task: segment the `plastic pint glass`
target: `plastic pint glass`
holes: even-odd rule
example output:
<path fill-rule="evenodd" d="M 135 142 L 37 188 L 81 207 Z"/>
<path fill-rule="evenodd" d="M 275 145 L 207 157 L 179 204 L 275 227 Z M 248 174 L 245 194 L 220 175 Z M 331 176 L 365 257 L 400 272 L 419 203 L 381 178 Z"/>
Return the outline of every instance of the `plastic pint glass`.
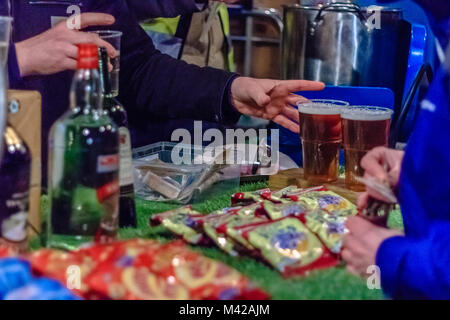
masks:
<path fill-rule="evenodd" d="M 362 159 L 366 153 L 375 147 L 388 145 L 388 139 L 390 122 L 393 111 L 386 108 L 367 106 L 351 106 L 353 107 L 344 108 L 341 115 L 342 119 L 343 139 L 345 152 L 346 184 L 349 189 L 357 191 L 364 191 L 365 187 L 355 180 L 355 176 L 363 176 L 364 172 L 360 164 Z"/>
<path fill-rule="evenodd" d="M 300 116 L 300 135 L 302 142 L 304 176 L 311 184 L 318 184 L 337 180 L 338 175 L 339 153 L 342 141 L 341 116 L 340 116 L 342 107 L 331 104 L 321 103 L 302 103 L 298 105 Z"/>

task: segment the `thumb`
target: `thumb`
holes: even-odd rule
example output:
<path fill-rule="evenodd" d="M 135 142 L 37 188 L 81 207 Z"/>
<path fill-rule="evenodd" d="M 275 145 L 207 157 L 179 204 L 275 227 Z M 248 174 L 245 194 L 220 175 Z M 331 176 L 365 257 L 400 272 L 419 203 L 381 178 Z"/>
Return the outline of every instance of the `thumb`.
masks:
<path fill-rule="evenodd" d="M 256 90 L 250 90 L 249 95 L 250 93 L 250 96 L 258 106 L 263 107 L 270 103 L 271 99 L 269 95 L 267 95 L 265 91 L 260 86 L 256 86 L 254 89 Z"/>

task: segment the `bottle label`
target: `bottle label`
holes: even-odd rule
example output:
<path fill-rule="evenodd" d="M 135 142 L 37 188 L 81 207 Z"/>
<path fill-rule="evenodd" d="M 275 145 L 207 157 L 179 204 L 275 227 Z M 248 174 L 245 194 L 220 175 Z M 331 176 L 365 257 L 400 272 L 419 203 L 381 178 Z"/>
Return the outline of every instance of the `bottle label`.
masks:
<path fill-rule="evenodd" d="M 97 198 L 99 202 L 99 203 L 103 203 L 105 200 L 106 199 L 116 194 L 118 194 L 119 190 L 119 186 L 116 180 L 112 182 L 108 183 L 101 187 L 97 189 Z"/>
<path fill-rule="evenodd" d="M 21 192 L 15 193 L 6 199 L 3 199 L 8 214 L 0 218 L 0 222 L 1 232 L 0 236 L 6 240 L 12 242 L 21 242 L 25 240 L 27 236 L 26 231 L 28 211 L 29 199 L 29 195 L 28 191 L 26 192 Z"/>
<path fill-rule="evenodd" d="M 129 130 L 125 127 L 119 127 L 120 145 L 120 165 L 119 176 L 120 186 L 126 186 L 134 184 L 132 159 L 131 142 Z"/>
<path fill-rule="evenodd" d="M 118 155 L 102 155 L 97 158 L 97 173 L 108 173 L 113 172 L 118 170 L 119 166 L 119 159 Z"/>

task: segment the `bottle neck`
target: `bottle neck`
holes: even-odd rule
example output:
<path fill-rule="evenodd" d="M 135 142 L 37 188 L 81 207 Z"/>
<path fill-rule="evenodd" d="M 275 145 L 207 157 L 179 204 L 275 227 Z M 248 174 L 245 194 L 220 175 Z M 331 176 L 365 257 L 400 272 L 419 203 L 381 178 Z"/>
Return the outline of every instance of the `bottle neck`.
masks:
<path fill-rule="evenodd" d="M 78 69 L 75 74 L 71 92 L 71 107 L 74 112 L 86 114 L 92 113 L 100 115 L 102 112 L 103 99 L 100 79 L 97 69 Z"/>

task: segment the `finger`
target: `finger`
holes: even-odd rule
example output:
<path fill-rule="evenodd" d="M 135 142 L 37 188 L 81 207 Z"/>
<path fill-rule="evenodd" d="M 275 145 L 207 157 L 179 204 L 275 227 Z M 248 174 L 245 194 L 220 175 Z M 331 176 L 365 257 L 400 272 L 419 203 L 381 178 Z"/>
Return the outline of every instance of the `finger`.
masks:
<path fill-rule="evenodd" d="M 99 35 L 95 33 L 83 32 L 74 32 L 74 37 L 71 39 L 74 44 L 87 43 L 93 43 L 100 47 L 106 48 L 107 52 L 110 57 L 116 57 L 118 53 L 117 52 L 113 46 L 109 43 L 101 39 Z"/>
<path fill-rule="evenodd" d="M 365 209 L 366 209 L 368 202 L 369 198 L 369 194 L 366 192 L 359 194 L 357 202 L 357 209 L 361 211 Z"/>
<path fill-rule="evenodd" d="M 344 261 L 348 263 L 346 264 L 350 264 L 352 260 L 352 256 L 353 256 L 350 250 L 349 250 L 345 248 L 342 251 L 341 256 Z"/>
<path fill-rule="evenodd" d="M 299 125 L 293 121 L 287 118 L 286 116 L 282 115 L 278 115 L 272 119 L 272 121 L 282 126 L 295 133 L 299 133 Z"/>
<path fill-rule="evenodd" d="M 66 58 L 62 64 L 63 70 L 76 70 L 77 68 L 77 60 L 75 59 L 67 58 L 67 60 Z"/>
<path fill-rule="evenodd" d="M 350 233 L 346 237 L 348 241 L 351 241 L 352 237 L 354 236 L 358 238 L 360 236 L 364 236 L 373 226 L 373 224 L 366 220 L 362 218 L 357 216 L 353 216 L 353 217 L 348 218 L 346 222 L 346 226 Z"/>
<path fill-rule="evenodd" d="M 383 147 L 378 147 L 373 149 L 365 155 L 361 161 L 361 165 L 365 172 L 367 174 L 377 179 L 381 182 L 387 182 L 388 178 L 387 173 L 383 166 L 386 152 L 387 148 Z"/>
<path fill-rule="evenodd" d="M 76 45 L 70 44 L 68 45 L 66 45 L 64 49 L 64 53 L 68 58 L 75 59 L 75 61 L 78 57 L 78 48 Z"/>
<path fill-rule="evenodd" d="M 348 272 L 356 276 L 359 276 L 359 272 L 351 265 L 347 265 L 346 268 L 347 272 Z"/>
<path fill-rule="evenodd" d="M 286 80 L 282 81 L 279 81 L 277 86 L 281 86 L 287 89 L 291 92 L 304 91 L 314 91 L 323 90 L 325 86 L 325 84 L 321 82 L 304 80 Z"/>
<path fill-rule="evenodd" d="M 89 12 L 91 13 L 82 13 L 80 16 L 80 25 L 81 29 L 84 29 L 91 26 L 105 26 L 114 24 L 115 20 L 115 18 L 111 15 L 103 13 L 95 13 Z"/>
<path fill-rule="evenodd" d="M 259 86 L 255 86 L 255 90 L 251 90 L 249 94 L 251 98 L 256 104 L 256 105 L 260 107 L 264 107 L 265 106 L 271 102 L 271 97 L 265 93 L 265 91 Z"/>
<path fill-rule="evenodd" d="M 299 112 L 294 108 L 290 106 L 287 106 L 282 109 L 283 116 L 284 115 L 290 119 L 297 123 L 299 122 Z"/>
<path fill-rule="evenodd" d="M 303 97 L 303 99 L 296 95 L 292 95 L 292 94 L 287 97 L 286 102 L 287 103 L 294 106 L 297 106 L 297 104 L 302 103 L 304 103 L 305 99 Z"/>

